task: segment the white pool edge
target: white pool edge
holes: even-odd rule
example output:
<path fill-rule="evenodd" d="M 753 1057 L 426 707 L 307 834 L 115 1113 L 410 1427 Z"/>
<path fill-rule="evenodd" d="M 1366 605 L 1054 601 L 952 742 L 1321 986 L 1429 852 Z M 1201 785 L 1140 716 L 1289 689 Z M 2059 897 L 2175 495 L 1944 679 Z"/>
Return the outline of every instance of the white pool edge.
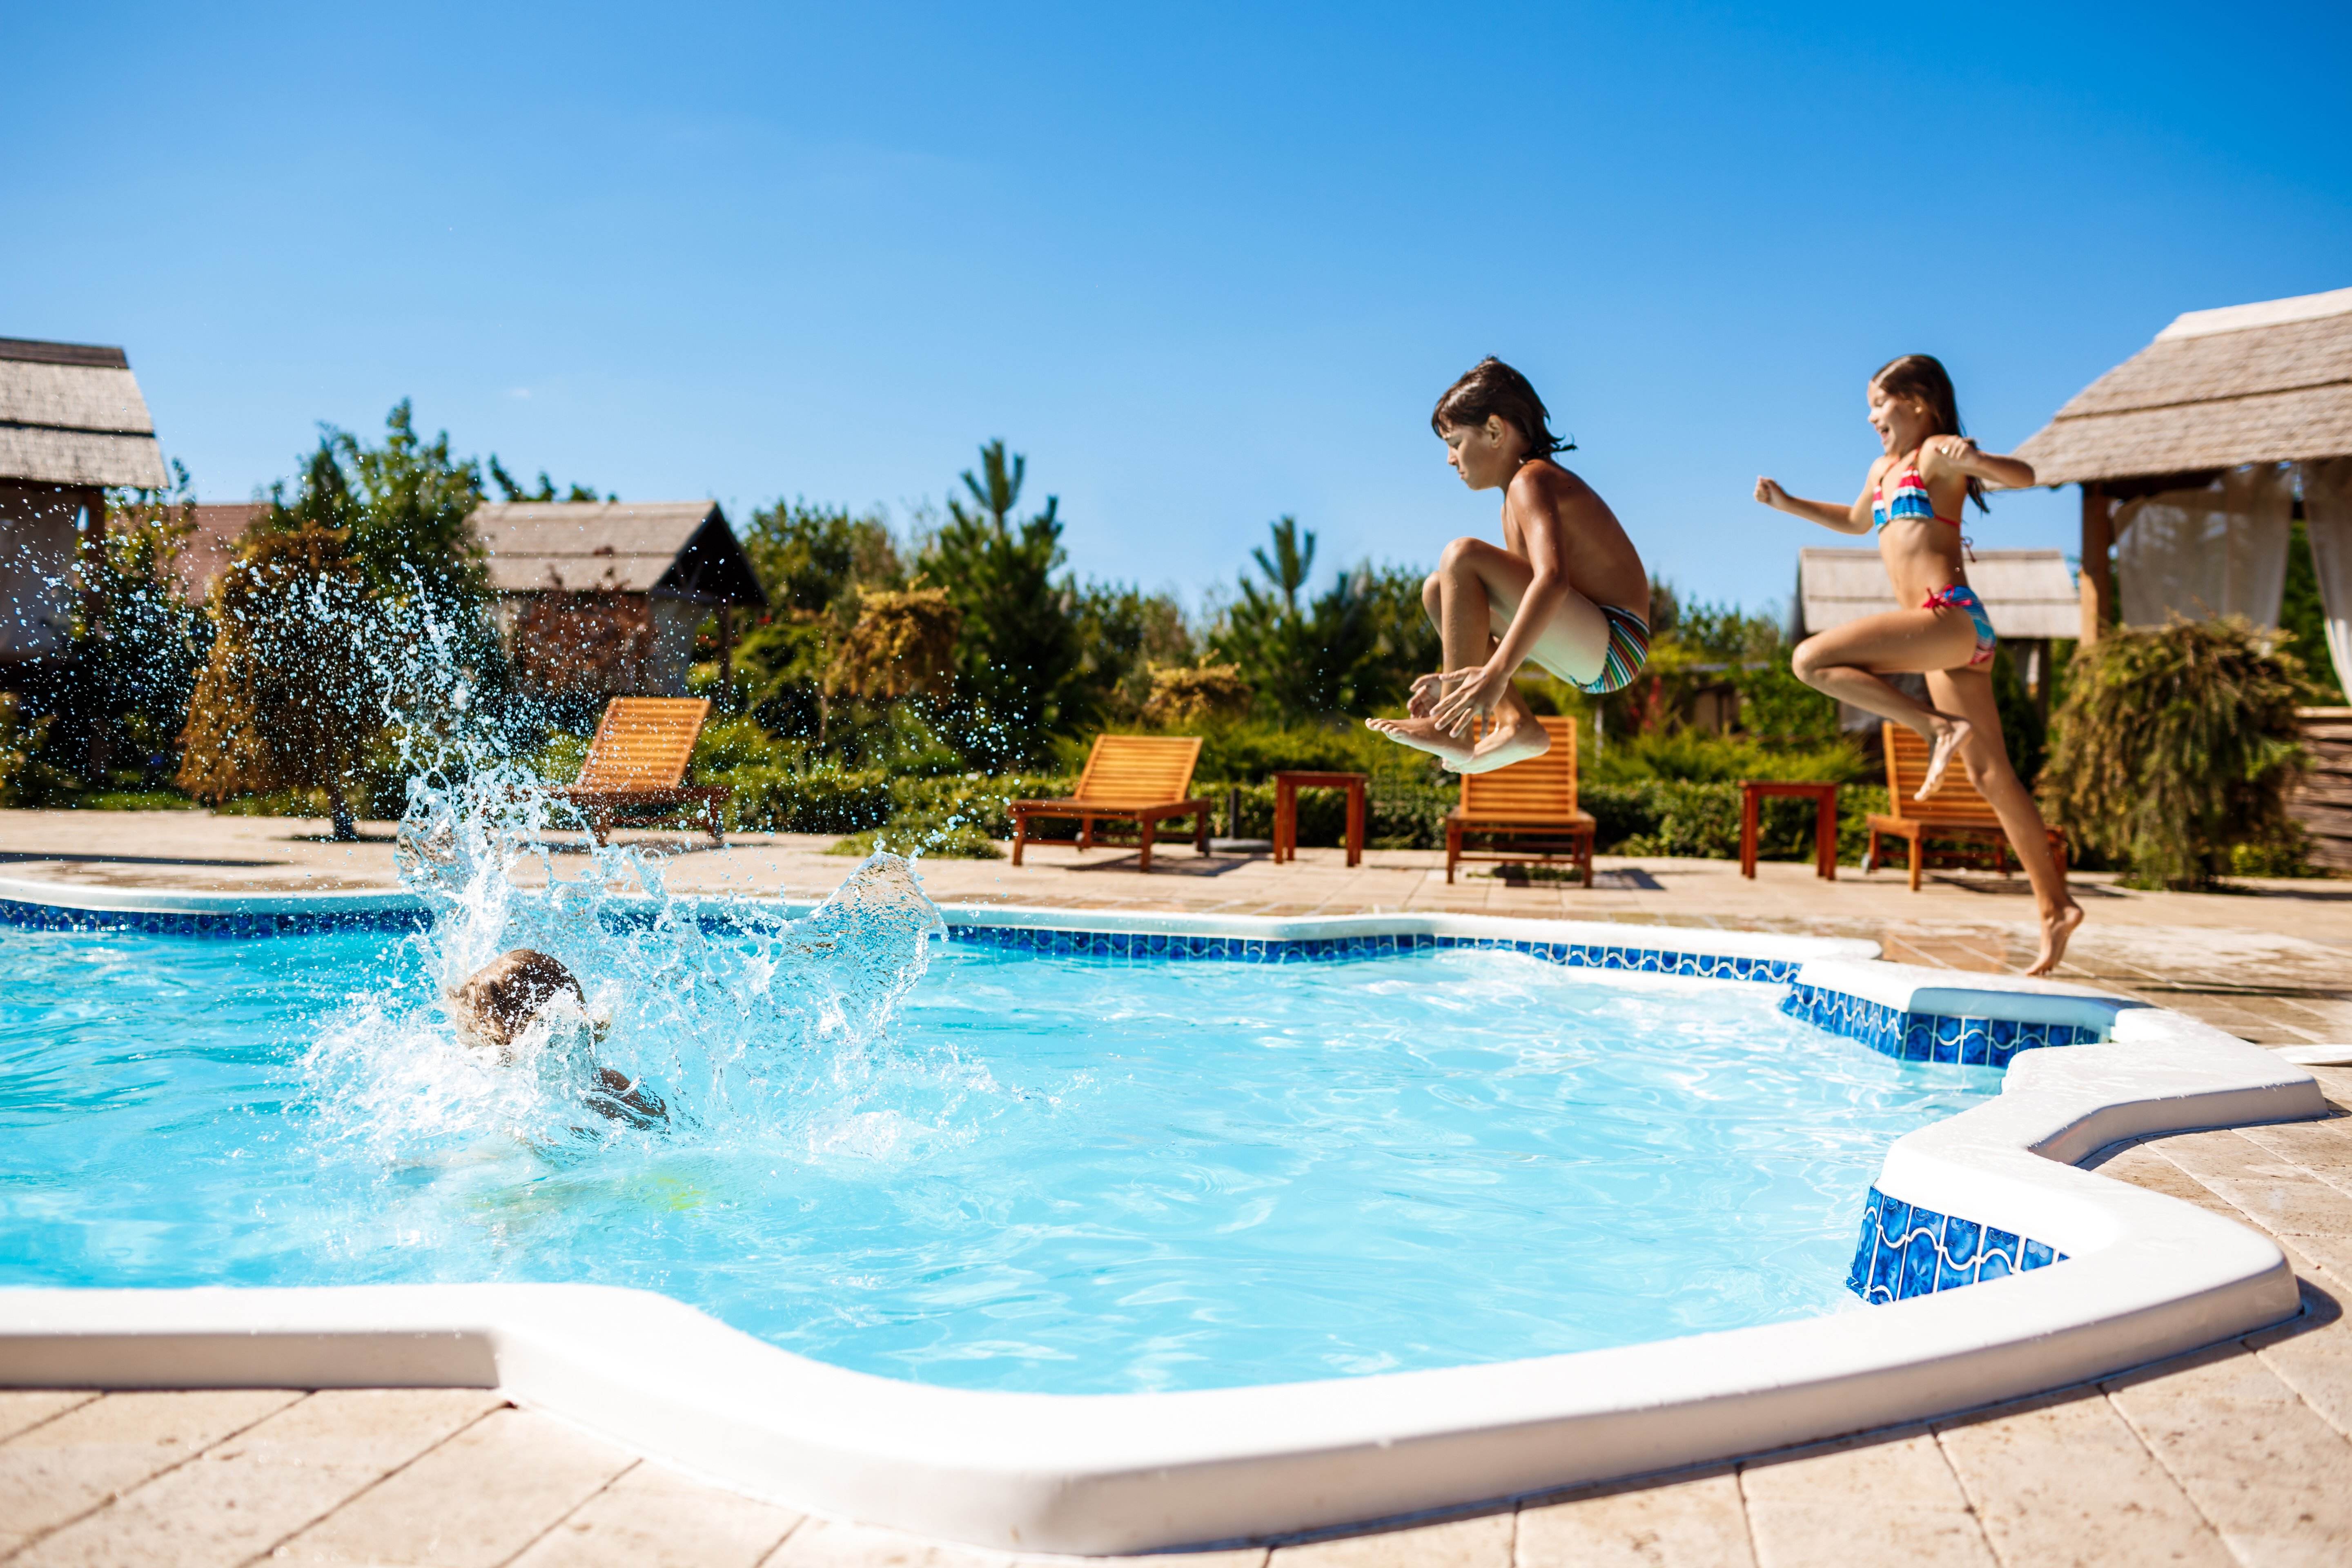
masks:
<path fill-rule="evenodd" d="M 2115 1141 L 2164 1131 L 2325 1115 L 2325 1101 L 2308 1071 L 2192 1019 L 2077 987 L 1881 963 L 1872 944 L 1675 927 L 1408 914 L 1291 920 L 973 907 L 948 909 L 950 921 L 1207 936 L 1334 937 L 1392 933 L 1622 945 L 1804 962 L 1800 980 L 1900 1008 L 2104 1026 L 2109 1041 L 2021 1053 L 1999 1099 L 1896 1141 L 1877 1184 L 1903 1201 L 2038 1238 L 2072 1256 L 2055 1268 L 1813 1320 L 1556 1357 L 1296 1384 L 1143 1395 L 1005 1394 L 932 1388 L 821 1364 L 776 1349 L 655 1292 L 583 1286 L 443 1286 L 167 1290 L 0 1290 L 0 1387 L 483 1386 L 733 1489 L 814 1512 L 995 1548 L 1087 1553 L 1129 1552 L 1299 1531 L 1651 1472 L 1951 1412 L 2083 1380 L 2268 1326 L 2298 1310 L 2296 1282 L 2276 1246 L 2252 1229 L 2074 1165 Z M 0 899 L 89 911 L 274 914 L 399 910 L 398 895 L 241 896 L 68 888 L 9 879 Z"/>

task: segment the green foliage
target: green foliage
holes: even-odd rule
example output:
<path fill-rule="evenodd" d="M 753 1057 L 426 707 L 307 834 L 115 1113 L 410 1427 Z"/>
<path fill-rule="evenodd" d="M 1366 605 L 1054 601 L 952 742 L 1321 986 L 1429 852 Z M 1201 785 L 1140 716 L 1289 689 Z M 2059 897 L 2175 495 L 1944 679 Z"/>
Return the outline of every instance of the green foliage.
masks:
<path fill-rule="evenodd" d="M 1728 678 L 1739 694 L 1739 716 L 1742 728 L 1753 736 L 1769 737 L 1784 744 L 1804 746 L 1829 743 L 1842 739 L 1836 700 L 1810 687 L 1795 676 L 1785 651 L 1772 659 L 1730 672 Z"/>
<path fill-rule="evenodd" d="M 308 456 L 290 500 L 282 481 L 271 488 L 269 512 L 256 524 L 260 532 L 283 532 L 311 529 L 346 533 L 350 556 L 369 595 L 398 601 L 420 595 L 436 618 L 467 640 L 462 655 L 477 665 L 495 654 L 486 613 L 490 595 L 485 553 L 466 525 L 485 497 L 478 461 L 453 458 L 446 431 L 426 441 L 415 429 L 411 403 L 404 398 L 387 414 L 385 440 L 373 447 L 333 426 L 323 426 L 318 447 Z"/>
<path fill-rule="evenodd" d="M 1082 658 L 1074 684 L 1083 691 L 1085 708 L 1099 721 L 1131 721 L 1152 698 L 1152 666 L 1189 665 L 1194 658 L 1194 642 L 1180 605 L 1168 595 L 1150 595 L 1129 584 L 1089 584 L 1076 594 L 1075 615 Z"/>
<path fill-rule="evenodd" d="M 1741 793 L 1734 783 L 1675 780 L 1649 780 L 1591 784 L 1580 790 L 1580 804 L 1600 821 L 1597 841 L 1603 852 L 1625 855 L 1731 859 L 1738 855 Z M 1775 797 L 1759 801 L 1759 854 L 1763 859 L 1809 861 L 1812 858 L 1815 808 L 1810 800 Z M 1866 817 L 1886 810 L 1885 785 L 1848 784 L 1841 788 L 1839 799 L 1839 858 L 1842 864 L 1857 864 L 1866 846 Z"/>
<path fill-rule="evenodd" d="M 2284 795 L 2302 762 L 2294 709 L 2303 672 L 2300 662 L 2234 616 L 2225 621 L 2176 621 L 2160 631 L 2121 631 L 2080 652 L 2042 784 L 2046 809 L 2082 841 L 2129 871 L 2137 885 L 2179 888 L 2209 887 L 2231 869 L 2234 846 L 2279 842 L 2285 832 Z"/>
<path fill-rule="evenodd" d="M 499 488 L 505 502 L 541 502 L 592 503 L 619 500 L 617 495 L 600 495 L 596 489 L 573 483 L 561 496 L 546 470 L 540 471 L 536 489 L 524 489 L 504 468 L 496 455 L 492 453 L 487 464 L 488 477 Z"/>
<path fill-rule="evenodd" d="M 906 585 L 906 573 L 887 520 L 879 512 L 852 513 L 847 508 L 815 504 L 798 498 L 753 511 L 740 540 L 773 608 L 779 612 L 826 612 L 858 588 L 897 589 Z"/>
<path fill-rule="evenodd" d="M 1252 551 L 1264 584 L 1243 578 L 1238 601 L 1230 605 L 1208 639 L 1214 657 L 1238 665 L 1255 689 L 1263 712 L 1293 720 L 1374 712 L 1401 701 L 1414 676 L 1437 668 L 1438 640 L 1421 601 L 1421 573 L 1361 565 L 1338 574 L 1330 590 L 1302 606 L 1300 598 L 1312 569 L 1318 540 L 1287 514 L 1269 525 L 1269 546 Z"/>
<path fill-rule="evenodd" d="M 1072 587 L 1055 576 L 1064 563 L 1057 498 L 1049 496 L 1045 510 L 1015 524 L 1010 520 L 1025 480 L 1025 460 L 997 440 L 982 446 L 980 475 L 967 469 L 961 477 L 971 504 L 951 497 L 949 520 L 931 536 L 922 562 L 924 574 L 946 590 L 964 618 L 957 670 L 959 724 L 968 754 L 996 766 L 1040 754 L 1054 735 L 1078 730 L 1087 718 L 1083 690 L 1074 686 L 1083 660 Z"/>
<path fill-rule="evenodd" d="M 2305 523 L 2298 520 L 2292 524 L 2286 575 L 2280 615 L 2280 626 L 2293 639 L 2293 645 L 2304 666 L 2299 696 L 2307 706 L 2345 706 L 2347 698 L 2334 668 L 2326 640 L 2326 616 Z"/>
<path fill-rule="evenodd" d="M 208 659 L 191 693 L 178 784 L 195 798 L 215 804 L 238 795 L 311 789 L 325 790 L 338 840 L 356 837 L 348 794 L 358 783 L 358 766 L 378 729 L 383 673 L 368 659 L 362 630 L 369 621 L 363 576 L 344 532 L 307 526 L 298 531 L 256 535 L 215 586 L 212 609 L 217 633 Z"/>
<path fill-rule="evenodd" d="M 1998 647 L 1990 674 L 2006 752 L 2018 777 L 2031 790 L 2040 774 L 2047 754 L 2047 723 L 2026 686 L 2008 646 Z"/>
<path fill-rule="evenodd" d="M 0 690 L 0 807 L 36 807 L 57 804 L 70 793 L 77 781 L 44 758 L 46 743 L 54 721 L 50 717 L 31 717 L 19 693 Z"/>
<path fill-rule="evenodd" d="M 1584 763 L 1581 777 L 1590 784 L 1643 781 L 1735 782 L 1751 779 L 1851 783 L 1870 775 L 1872 766 L 1856 745 L 1842 738 L 1802 749 L 1771 748 L 1748 736 L 1719 735 L 1685 729 L 1650 731 L 1612 741 L 1599 756 Z"/>

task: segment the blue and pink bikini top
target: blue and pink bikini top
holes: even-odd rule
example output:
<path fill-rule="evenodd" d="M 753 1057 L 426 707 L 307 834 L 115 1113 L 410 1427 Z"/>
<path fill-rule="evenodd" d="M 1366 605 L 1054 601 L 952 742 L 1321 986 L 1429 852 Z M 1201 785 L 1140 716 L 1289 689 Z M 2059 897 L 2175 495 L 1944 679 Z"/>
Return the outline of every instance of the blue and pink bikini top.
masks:
<path fill-rule="evenodd" d="M 1894 520 L 1921 518 L 1946 522 L 1957 529 L 1962 526 L 1958 519 L 1943 517 L 1935 512 L 1931 498 L 1916 462 L 1898 475 L 1891 501 L 1885 499 L 1883 479 L 1874 492 L 1873 516 L 1876 526 L 1882 530 Z"/>

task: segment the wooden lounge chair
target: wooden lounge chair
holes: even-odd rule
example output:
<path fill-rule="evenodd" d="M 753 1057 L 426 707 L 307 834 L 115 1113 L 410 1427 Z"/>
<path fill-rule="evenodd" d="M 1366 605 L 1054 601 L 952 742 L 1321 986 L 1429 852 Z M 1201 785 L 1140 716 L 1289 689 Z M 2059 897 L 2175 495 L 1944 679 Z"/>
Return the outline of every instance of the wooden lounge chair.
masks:
<path fill-rule="evenodd" d="M 701 699 L 615 698 L 608 702 L 577 781 L 559 795 L 583 811 L 596 844 L 605 843 L 617 816 L 625 814 L 666 815 L 682 806 L 700 805 L 715 844 L 724 845 L 719 806 L 732 794 L 729 788 L 684 786 L 682 780 L 711 704 Z"/>
<path fill-rule="evenodd" d="M 1930 798 L 1924 803 L 1912 799 L 1927 771 L 1931 753 L 1930 742 L 1907 727 L 1884 721 L 1883 731 L 1890 812 L 1867 817 L 1869 842 L 1861 868 L 1866 876 L 1876 864 L 1881 837 L 1902 840 L 1907 847 L 1909 888 L 1919 890 L 1922 871 L 1930 854 L 1941 864 L 1982 865 L 1989 847 L 1994 867 L 2006 875 L 2011 858 L 2008 839 L 1996 814 L 1969 778 L 1962 763 L 1956 757 Z M 2051 851 L 2062 871 L 2068 864 L 2068 847 L 2063 829 L 2048 828 Z M 1966 847 L 1928 849 L 1929 837 Z"/>
<path fill-rule="evenodd" d="M 1463 776 L 1461 799 L 1447 819 L 1447 882 L 1452 884 L 1457 864 L 1474 860 L 1521 864 L 1574 864 L 1580 868 L 1585 888 L 1593 885 L 1592 858 L 1598 821 L 1578 805 L 1577 764 L 1577 722 L 1573 718 L 1545 717 L 1538 720 L 1553 738 L 1550 749 L 1540 756 L 1482 773 Z M 1465 847 L 1470 837 L 1484 842 L 1481 849 Z"/>
<path fill-rule="evenodd" d="M 1032 820 L 1076 818 L 1080 824 L 1078 845 L 1082 851 L 1093 847 L 1095 825 L 1099 820 L 1135 821 L 1140 832 L 1139 869 L 1149 872 L 1160 820 L 1189 815 L 1195 818 L 1194 847 L 1202 856 L 1208 853 L 1210 801 L 1187 796 L 1202 741 L 1196 737 L 1160 737 L 1106 734 L 1097 737 L 1072 797 L 1055 800 L 1017 800 L 1008 804 L 1015 830 L 1011 861 L 1019 867 Z"/>

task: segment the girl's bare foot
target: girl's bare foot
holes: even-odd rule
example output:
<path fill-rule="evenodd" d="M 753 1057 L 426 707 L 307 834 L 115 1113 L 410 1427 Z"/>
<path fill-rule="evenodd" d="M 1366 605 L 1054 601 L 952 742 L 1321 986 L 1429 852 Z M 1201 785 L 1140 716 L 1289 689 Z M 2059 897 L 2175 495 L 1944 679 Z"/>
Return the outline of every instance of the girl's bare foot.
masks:
<path fill-rule="evenodd" d="M 1462 763 L 1446 762 L 1444 765 L 1450 770 L 1466 773 L 1486 773 L 1545 753 L 1552 743 L 1550 733 L 1539 723 L 1525 718 L 1492 731 L 1474 747 L 1468 759 Z"/>
<path fill-rule="evenodd" d="M 2026 973 L 2030 976 L 2041 976 L 2048 973 L 2057 966 L 2071 937 L 2085 917 L 2082 906 L 2070 900 L 2057 911 L 2042 915 L 2041 948 L 2034 963 Z"/>
<path fill-rule="evenodd" d="M 1368 728 L 1404 745 L 1433 753 L 1449 769 L 1469 761 L 1474 753 L 1471 743 L 1440 730 L 1433 718 L 1423 716 L 1402 720 L 1370 719 L 1366 721 Z"/>
<path fill-rule="evenodd" d="M 1945 721 L 1945 727 L 1936 737 L 1923 781 L 1914 798 L 1921 803 L 1927 801 L 1940 784 L 1952 761 L 1972 731 L 1972 725 L 1966 720 Z"/>

